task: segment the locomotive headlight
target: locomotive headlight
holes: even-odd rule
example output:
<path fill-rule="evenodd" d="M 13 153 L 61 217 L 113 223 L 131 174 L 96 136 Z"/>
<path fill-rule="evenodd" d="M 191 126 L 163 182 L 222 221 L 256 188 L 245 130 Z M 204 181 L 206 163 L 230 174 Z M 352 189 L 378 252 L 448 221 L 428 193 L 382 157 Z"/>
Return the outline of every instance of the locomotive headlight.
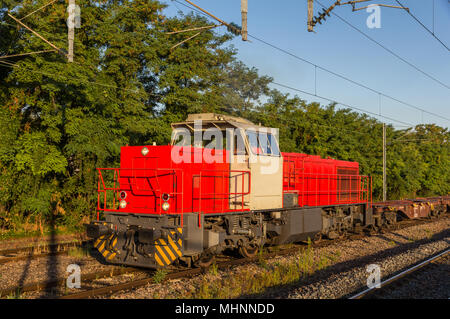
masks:
<path fill-rule="evenodd" d="M 165 211 L 169 210 L 170 204 L 167 202 L 162 203 L 162 206 L 161 206 L 164 211 Z"/>
<path fill-rule="evenodd" d="M 143 147 L 141 150 L 141 154 L 144 156 L 145 156 L 149 153 L 149 149 L 147 147 Z"/>
<path fill-rule="evenodd" d="M 125 200 L 121 200 L 119 204 L 120 208 L 124 209 L 125 207 L 126 209 L 127 203 Z"/>

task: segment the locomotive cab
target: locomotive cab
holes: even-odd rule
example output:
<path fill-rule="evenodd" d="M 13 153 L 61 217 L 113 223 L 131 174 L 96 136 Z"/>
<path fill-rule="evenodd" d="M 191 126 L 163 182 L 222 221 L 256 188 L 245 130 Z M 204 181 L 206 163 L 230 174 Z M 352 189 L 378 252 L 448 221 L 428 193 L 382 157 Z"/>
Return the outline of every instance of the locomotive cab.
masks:
<path fill-rule="evenodd" d="M 234 193 L 238 188 L 244 182 L 244 188 L 248 188 L 246 183 L 250 182 L 250 194 L 245 196 L 244 203 L 245 208 L 252 210 L 272 208 L 281 208 L 283 204 L 283 187 L 282 182 L 283 160 L 278 144 L 278 129 L 260 126 L 241 118 L 211 113 L 188 115 L 187 121 L 172 124 L 173 131 L 171 145 L 187 146 L 190 142 L 196 147 L 225 149 L 227 154 L 226 160 L 229 165 L 230 171 L 246 171 L 250 173 L 250 180 L 243 180 L 239 177 L 230 184 L 230 193 Z M 236 204 L 231 197 L 230 206 L 236 208 Z"/>

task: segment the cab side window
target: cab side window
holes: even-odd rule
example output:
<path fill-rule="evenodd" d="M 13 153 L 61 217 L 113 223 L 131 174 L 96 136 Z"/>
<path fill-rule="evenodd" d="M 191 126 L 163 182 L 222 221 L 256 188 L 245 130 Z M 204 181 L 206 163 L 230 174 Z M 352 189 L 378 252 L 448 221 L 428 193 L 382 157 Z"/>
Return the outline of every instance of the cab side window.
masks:
<path fill-rule="evenodd" d="M 256 155 L 264 155 L 279 156 L 280 153 L 276 139 L 274 135 L 269 133 L 263 132 L 259 132 L 248 130 L 247 135 L 252 153 Z"/>
<path fill-rule="evenodd" d="M 234 136 L 234 148 L 234 155 L 247 155 L 247 153 L 244 140 L 239 130 L 236 130 Z"/>
<path fill-rule="evenodd" d="M 275 156 L 280 156 L 280 152 L 276 138 L 273 134 L 268 134 L 268 137 L 271 149 L 271 154 Z"/>
<path fill-rule="evenodd" d="M 257 132 L 253 131 L 247 131 L 247 136 L 249 143 L 251 152 L 254 154 L 258 155 L 259 154 L 263 154 L 263 151 L 261 147 L 258 139 Z"/>

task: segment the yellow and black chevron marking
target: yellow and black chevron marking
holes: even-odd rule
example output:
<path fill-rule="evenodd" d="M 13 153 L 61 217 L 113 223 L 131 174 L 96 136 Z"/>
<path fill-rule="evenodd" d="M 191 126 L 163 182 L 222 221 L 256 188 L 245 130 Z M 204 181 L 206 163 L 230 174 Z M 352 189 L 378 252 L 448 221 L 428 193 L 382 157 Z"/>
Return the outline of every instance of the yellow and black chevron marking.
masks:
<path fill-rule="evenodd" d="M 163 267 L 169 265 L 178 258 L 182 256 L 182 238 L 181 240 L 182 232 L 182 228 L 177 228 L 177 231 L 171 231 L 169 236 L 166 238 L 160 238 L 155 241 L 155 259 L 158 265 Z M 175 239 L 178 238 L 178 240 Z"/>
<path fill-rule="evenodd" d="M 115 246 L 117 243 L 117 237 L 114 233 L 110 235 L 104 235 L 98 238 L 94 243 L 94 247 L 103 255 L 106 260 L 110 260 L 114 258 L 116 255 L 116 251 Z"/>

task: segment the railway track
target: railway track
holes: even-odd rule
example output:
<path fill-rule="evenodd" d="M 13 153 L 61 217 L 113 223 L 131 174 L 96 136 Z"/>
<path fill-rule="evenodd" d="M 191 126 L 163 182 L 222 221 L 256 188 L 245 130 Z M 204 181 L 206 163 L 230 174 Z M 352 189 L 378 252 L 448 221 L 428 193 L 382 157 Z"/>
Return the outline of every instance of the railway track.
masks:
<path fill-rule="evenodd" d="M 82 275 L 83 291 L 60 296 L 54 296 L 51 298 L 72 299 L 80 299 L 98 297 L 112 294 L 117 292 L 135 289 L 146 285 L 152 283 L 154 280 L 153 274 L 156 272 L 143 269 L 128 267 L 112 266 L 112 268 L 98 272 Z M 51 282 L 45 281 L 35 282 L 19 287 L 10 287 L 0 291 L 0 298 L 16 293 L 25 293 L 37 291 L 45 289 L 61 287 L 65 285 L 66 278 L 60 278 Z M 95 286 L 94 280 L 105 278 L 110 278 L 132 273 L 143 273 L 145 277 L 139 279 L 103 287 L 95 288 L 89 288 L 86 286 Z M 261 256 L 253 258 L 235 258 L 228 256 L 218 256 L 215 264 L 217 268 L 222 270 L 236 266 L 258 261 Z M 269 247 L 263 258 L 269 258 L 297 253 L 308 246 L 304 244 L 290 244 L 283 247 Z M 167 273 L 163 279 L 166 280 L 190 277 L 200 274 L 206 270 L 202 268 L 184 269 L 177 269 L 174 267 L 171 272 Z M 312 244 L 312 247 L 317 248 L 323 247 L 343 241 L 350 240 L 360 239 L 368 235 L 363 232 L 360 233 L 350 234 L 347 237 L 333 240 L 323 240 Z M 390 228 L 383 230 L 384 233 L 427 223 L 434 220 L 406 220 Z M 76 247 L 75 242 L 58 244 L 60 249 L 65 245 Z M 36 256 L 35 258 L 51 254 L 47 252 Z M 31 251 L 20 247 L 20 251 L 30 252 Z M 380 233 L 372 231 L 369 235 L 375 235 Z M 67 249 L 58 253 L 67 253 Z M 15 257 L 16 258 L 28 258 L 25 256 Z M 447 215 L 442 218 L 448 218 Z M 7 252 L 13 251 L 9 249 Z"/>
<path fill-rule="evenodd" d="M 379 288 L 375 287 L 369 288 L 362 291 L 348 298 L 351 299 L 361 299 L 373 297 L 382 297 L 387 290 L 391 289 L 395 289 L 394 284 L 401 284 L 402 281 L 407 281 L 411 276 L 415 275 L 422 270 L 439 260 L 443 258 L 447 258 L 450 254 L 450 248 L 421 262 L 405 270 L 400 273 L 389 278 L 381 282 Z"/>
<path fill-rule="evenodd" d="M 124 290 L 138 288 L 152 282 L 155 271 L 130 267 L 122 267 L 118 266 L 110 269 L 104 270 L 98 272 L 83 274 L 82 279 L 83 288 L 90 285 L 95 285 L 94 281 L 105 278 L 111 278 L 127 274 L 143 273 L 147 277 L 141 279 L 104 287 L 89 289 L 73 294 L 60 296 L 54 298 L 69 299 L 79 299 L 100 296 Z M 65 286 L 66 278 L 60 278 L 52 281 L 38 281 L 19 287 L 11 287 L 0 290 L 0 298 L 17 294 L 28 293 L 43 290 L 59 290 L 56 288 Z M 174 270 L 166 275 L 164 279 L 172 279 L 188 277 L 198 275 L 206 270 L 202 268 L 191 268 L 193 269 Z M 257 260 L 257 257 L 252 260 L 243 258 L 237 259 L 229 259 L 217 263 L 218 268 L 221 269 L 250 262 Z M 283 250 L 284 254 L 299 252 L 299 247 Z M 263 256 L 266 257 L 281 255 L 280 251 Z M 218 257 L 223 259 L 223 256 Z"/>
<path fill-rule="evenodd" d="M 83 291 L 76 293 L 63 296 L 59 299 L 83 299 L 108 295 L 118 292 L 139 288 L 151 283 L 154 282 L 154 277 L 149 277 L 137 280 L 104 287 L 96 288 Z M 168 280 L 191 277 L 205 272 L 205 268 L 194 268 L 185 270 L 170 272 L 164 278 L 164 280 Z M 252 258 L 240 258 L 228 260 L 216 263 L 217 269 L 223 270 L 235 266 L 247 264 L 252 262 L 256 262 L 260 259 L 257 257 Z M 277 256 L 287 255 L 299 252 L 299 247 L 293 247 L 280 251 L 264 254 L 264 258 L 269 258 Z"/>
<path fill-rule="evenodd" d="M 33 292 L 43 290 L 57 290 L 58 287 L 63 287 L 66 283 L 66 278 L 60 278 L 55 280 L 49 281 L 37 281 L 32 283 L 17 287 L 11 287 L 0 290 L 0 299 L 14 294 L 19 294 Z M 83 281 L 88 283 L 98 279 L 106 278 L 139 272 L 144 270 L 135 268 L 127 267 L 112 267 L 112 268 L 82 275 Z"/>
<path fill-rule="evenodd" d="M 29 246 L 14 248 L 0 250 L 0 265 L 2 264 L 24 260 L 33 259 L 55 255 L 62 255 L 67 254 L 70 248 L 81 247 L 88 245 L 92 241 L 74 241 L 54 243 L 33 246 Z"/>
<path fill-rule="evenodd" d="M 130 290 L 142 287 L 155 281 L 153 277 L 149 277 L 133 281 L 110 286 L 91 289 L 63 296 L 61 299 L 82 299 L 105 296 L 122 291 Z M 221 262 L 215 262 L 217 269 L 224 270 L 231 267 L 259 261 L 259 256 L 254 258 L 241 258 L 229 260 L 225 260 Z M 176 271 L 169 273 L 165 276 L 165 280 L 169 280 L 190 277 L 200 274 L 206 270 L 205 269 L 197 268 L 179 271 Z M 306 247 L 306 245 L 296 245 L 295 247 L 291 247 L 272 252 L 264 253 L 263 258 L 269 258 L 297 253 Z M 360 239 L 367 235 L 362 234 L 353 234 L 341 239 L 320 241 L 311 245 L 315 248 L 324 247 L 342 241 Z M 389 231 L 393 231 L 408 227 L 419 225 L 429 222 L 429 220 L 416 220 L 412 222 L 408 220 L 388 230 Z"/>

